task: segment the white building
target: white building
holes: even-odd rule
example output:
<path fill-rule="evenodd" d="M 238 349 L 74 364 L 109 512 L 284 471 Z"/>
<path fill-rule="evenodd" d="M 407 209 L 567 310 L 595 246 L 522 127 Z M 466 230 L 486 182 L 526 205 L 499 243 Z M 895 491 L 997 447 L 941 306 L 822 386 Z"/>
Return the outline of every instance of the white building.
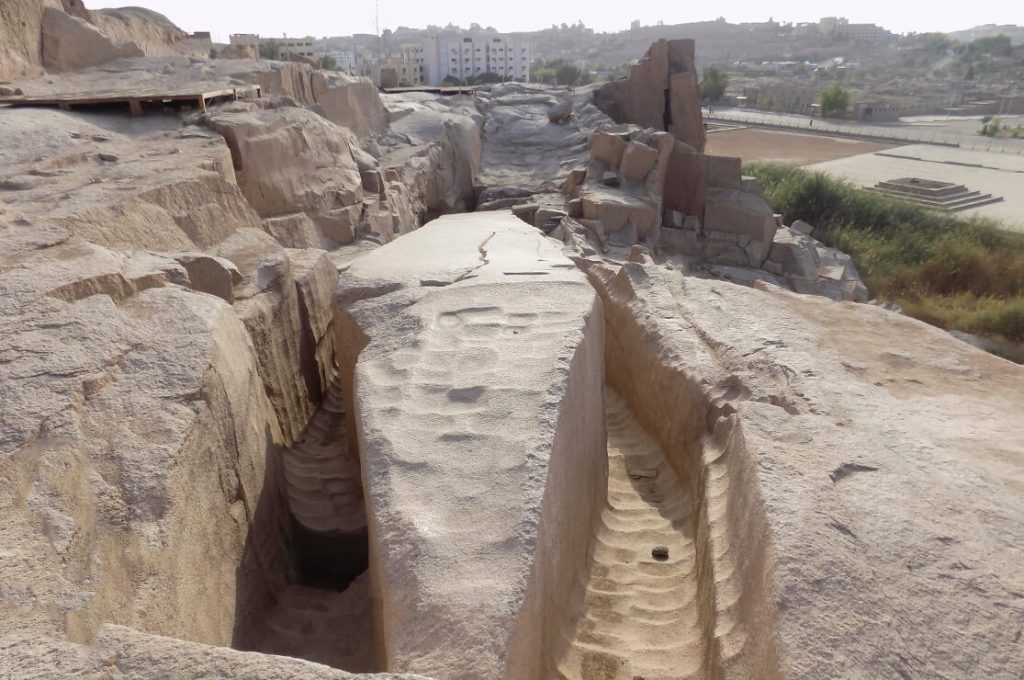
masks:
<path fill-rule="evenodd" d="M 493 73 L 505 80 L 529 81 L 530 51 L 528 41 L 488 34 L 471 36 L 431 36 L 424 41 L 423 52 L 424 80 L 431 85 L 440 85 L 448 75 L 463 81 L 488 73 Z"/>
<path fill-rule="evenodd" d="M 357 70 L 357 62 L 356 51 L 353 49 L 347 49 L 345 50 L 337 50 L 329 52 L 329 56 L 333 58 L 338 68 L 339 69 L 353 75 L 358 75 Z"/>

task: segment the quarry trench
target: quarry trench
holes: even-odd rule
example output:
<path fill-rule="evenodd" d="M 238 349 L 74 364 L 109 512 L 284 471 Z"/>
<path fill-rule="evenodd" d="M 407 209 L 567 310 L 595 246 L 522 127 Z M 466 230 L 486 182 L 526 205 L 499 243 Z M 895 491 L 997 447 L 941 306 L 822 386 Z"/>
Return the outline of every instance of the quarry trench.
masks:
<path fill-rule="evenodd" d="M 665 357 L 664 349 L 626 310 L 632 299 L 627 265 L 616 273 L 604 266 L 586 271 L 603 304 L 605 325 L 604 363 L 608 477 L 606 494 L 589 542 L 586 567 L 577 574 L 570 604 L 545 645 L 545 677 L 584 680 L 719 679 L 756 668 L 758 678 L 779 678 L 766 592 L 764 518 L 738 422 L 729 392 L 713 398 L 698 376 L 688 375 Z M 367 340 L 351 317 L 336 308 L 335 362 L 319 406 L 294 446 L 281 450 L 282 484 L 290 519 L 283 539 L 289 546 L 292 572 L 271 594 L 261 616 L 248 625 L 246 649 L 305 659 L 351 672 L 391 671 L 384 657 L 383 627 L 373 593 L 366 511 L 353 411 L 353 368 Z M 667 558 L 651 554 L 659 545 L 669 549 Z"/>

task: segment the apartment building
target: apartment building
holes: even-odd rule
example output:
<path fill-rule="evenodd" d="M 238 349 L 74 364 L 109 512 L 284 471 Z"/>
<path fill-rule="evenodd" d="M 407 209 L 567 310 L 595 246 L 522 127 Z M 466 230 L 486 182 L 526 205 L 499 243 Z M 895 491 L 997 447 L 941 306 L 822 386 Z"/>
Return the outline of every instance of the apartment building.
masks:
<path fill-rule="evenodd" d="M 857 23 L 850 23 L 845 17 L 825 17 L 818 22 L 819 30 L 822 35 L 836 39 L 848 40 L 859 42 L 882 43 L 897 39 L 895 35 L 882 27 L 875 24 Z"/>
<path fill-rule="evenodd" d="M 303 38 L 263 38 L 257 34 L 231 34 L 230 43 L 233 47 L 250 50 L 255 54 L 263 44 L 271 43 L 276 46 L 278 59 L 287 60 L 289 53 L 312 60 L 318 58 L 313 49 L 315 38 L 311 36 Z"/>
<path fill-rule="evenodd" d="M 277 45 L 279 58 L 283 60 L 287 60 L 287 55 L 291 54 L 313 60 L 317 58 L 313 48 L 315 38 L 311 36 L 303 38 L 288 38 L 274 39 L 275 44 Z"/>
<path fill-rule="evenodd" d="M 451 76 L 463 81 L 488 73 L 493 73 L 506 80 L 529 81 L 530 55 L 529 43 L 524 40 L 491 34 L 484 35 L 432 36 L 425 40 L 422 49 L 422 63 L 424 70 L 424 82 L 433 85 L 441 85 L 447 76 Z"/>

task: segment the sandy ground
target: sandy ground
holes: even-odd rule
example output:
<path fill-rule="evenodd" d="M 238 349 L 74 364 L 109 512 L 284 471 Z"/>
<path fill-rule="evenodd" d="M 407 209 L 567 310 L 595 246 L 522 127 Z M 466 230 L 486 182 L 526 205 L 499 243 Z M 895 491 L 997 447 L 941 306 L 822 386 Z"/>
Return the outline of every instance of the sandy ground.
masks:
<path fill-rule="evenodd" d="M 746 161 L 767 161 L 798 165 L 805 165 L 854 156 L 892 148 L 891 144 L 839 138 L 835 137 L 753 128 L 740 128 L 710 132 L 707 139 L 706 153 L 715 155 L 739 157 Z"/>
<path fill-rule="evenodd" d="M 848 179 L 860 186 L 872 186 L 881 181 L 902 177 L 913 177 L 963 184 L 969 189 L 1004 197 L 1002 202 L 963 211 L 958 214 L 987 216 L 1000 220 L 1010 229 L 1024 232 L 1024 156 L 974 151 L 931 145 L 909 145 L 890 149 L 882 155 L 873 152 L 811 165 L 811 169 L 820 170 Z"/>

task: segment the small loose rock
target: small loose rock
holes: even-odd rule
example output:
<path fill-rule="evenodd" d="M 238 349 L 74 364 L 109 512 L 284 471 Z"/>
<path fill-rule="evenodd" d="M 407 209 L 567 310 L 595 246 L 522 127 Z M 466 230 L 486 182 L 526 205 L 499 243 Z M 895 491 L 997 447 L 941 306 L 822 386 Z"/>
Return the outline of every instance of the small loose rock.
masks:
<path fill-rule="evenodd" d="M 660 560 L 664 560 L 668 559 L 669 555 L 669 547 L 660 545 L 654 547 L 651 552 L 652 556 L 656 559 Z"/>

